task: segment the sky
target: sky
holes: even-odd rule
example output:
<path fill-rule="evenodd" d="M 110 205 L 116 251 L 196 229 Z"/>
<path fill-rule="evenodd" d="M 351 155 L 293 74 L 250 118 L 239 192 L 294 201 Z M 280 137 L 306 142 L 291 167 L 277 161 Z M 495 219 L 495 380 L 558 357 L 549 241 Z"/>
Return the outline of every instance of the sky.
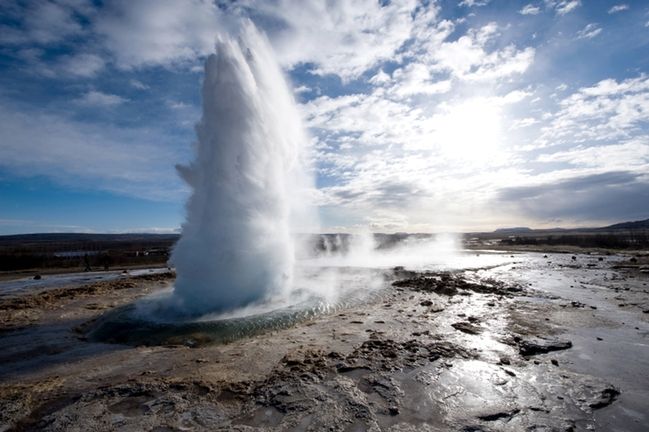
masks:
<path fill-rule="evenodd" d="M 502 0 L 421 1 L 205 0 L 58 0 L 28 1 L 0 0 L 0 234 L 43 232 L 177 232 L 184 219 L 184 204 L 191 193 L 174 168 L 193 159 L 194 126 L 201 116 L 200 88 L 205 57 L 213 52 L 217 35 L 236 34 L 242 20 L 251 19 L 268 37 L 291 84 L 311 140 L 317 188 L 312 195 L 325 233 L 369 229 L 378 232 L 476 231 L 515 226 L 591 226 L 649 218 L 649 4 L 645 1 L 561 0 L 512 1 Z"/>

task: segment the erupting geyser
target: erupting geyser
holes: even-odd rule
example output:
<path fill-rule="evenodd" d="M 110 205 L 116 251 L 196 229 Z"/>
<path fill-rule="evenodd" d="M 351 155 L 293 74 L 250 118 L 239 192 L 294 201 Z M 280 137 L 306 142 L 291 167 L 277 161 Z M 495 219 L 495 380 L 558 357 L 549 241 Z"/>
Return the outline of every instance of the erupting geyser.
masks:
<path fill-rule="evenodd" d="M 290 290 L 294 263 L 294 242 L 291 229 L 297 219 L 308 213 L 304 211 L 305 193 L 311 183 L 305 165 L 308 140 L 292 94 L 274 57 L 268 41 L 248 22 L 237 40 L 225 36 L 217 42 L 216 54 L 210 55 L 206 62 L 203 89 L 203 115 L 197 126 L 196 161 L 177 169 L 194 191 L 187 204 L 187 214 L 181 237 L 173 252 L 172 261 L 176 268 L 177 278 L 173 298 L 180 312 L 189 315 L 196 315 L 241 307 Z"/>

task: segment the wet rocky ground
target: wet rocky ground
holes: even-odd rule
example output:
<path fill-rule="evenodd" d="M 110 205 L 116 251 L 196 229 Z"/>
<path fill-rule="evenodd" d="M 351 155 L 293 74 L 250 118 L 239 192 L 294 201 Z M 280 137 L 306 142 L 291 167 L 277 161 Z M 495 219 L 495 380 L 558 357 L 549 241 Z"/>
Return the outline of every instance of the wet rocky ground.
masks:
<path fill-rule="evenodd" d="M 646 431 L 649 427 L 649 277 L 641 263 L 644 257 L 529 253 L 514 253 L 506 263 L 489 268 L 449 272 L 427 272 L 396 268 L 388 272 L 384 289 L 364 302 L 271 331 L 223 344 L 212 344 L 208 335 L 195 334 L 158 346 L 131 346 L 93 342 L 87 335 L 98 317 L 145 295 L 171 287 L 173 275 L 163 274 L 0 295 L 0 430 L 104 431 L 121 430 L 173 431 L 177 430 L 402 431 Z"/>

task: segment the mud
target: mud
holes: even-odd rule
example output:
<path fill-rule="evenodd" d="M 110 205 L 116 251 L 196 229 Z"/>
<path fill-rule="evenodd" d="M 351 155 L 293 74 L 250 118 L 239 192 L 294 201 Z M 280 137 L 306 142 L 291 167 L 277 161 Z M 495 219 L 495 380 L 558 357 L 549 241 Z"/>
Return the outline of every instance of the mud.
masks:
<path fill-rule="evenodd" d="M 451 272 L 414 272 L 398 267 L 380 294 L 361 304 L 225 344 L 206 343 L 195 346 L 128 346 L 87 341 L 86 334 L 99 317 L 146 294 L 169 287 L 170 280 L 129 279 L 88 286 L 21 294 L 21 300 L 1 299 L 4 331 L 0 336 L 0 430 L 103 431 L 247 430 L 338 431 L 566 431 L 599 430 L 644 431 L 649 426 L 648 315 L 643 313 L 649 299 L 646 275 L 635 268 L 612 268 L 626 262 L 624 257 L 599 257 L 528 253 L 518 255 L 514 262 L 496 268 Z M 22 310 L 33 314 L 27 326 L 18 313 Z"/>

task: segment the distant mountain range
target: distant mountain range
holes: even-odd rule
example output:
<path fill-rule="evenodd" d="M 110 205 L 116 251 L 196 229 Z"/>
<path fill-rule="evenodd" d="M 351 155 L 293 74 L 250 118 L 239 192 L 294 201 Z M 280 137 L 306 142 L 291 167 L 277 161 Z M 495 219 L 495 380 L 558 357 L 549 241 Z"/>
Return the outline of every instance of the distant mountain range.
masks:
<path fill-rule="evenodd" d="M 649 229 L 649 218 L 644 220 L 628 222 L 624 222 L 608 226 L 600 229 L 603 230 L 617 230 L 622 229 L 626 230 L 641 229 Z"/>
<path fill-rule="evenodd" d="M 534 229 L 526 227 L 499 228 L 492 232 L 495 234 L 499 234 L 512 235 L 523 234 L 561 232 L 605 232 L 625 230 L 649 230 L 649 219 L 644 219 L 646 220 L 622 222 L 602 227 L 580 228 L 562 228 L 558 227 L 554 228 L 538 229 Z"/>

